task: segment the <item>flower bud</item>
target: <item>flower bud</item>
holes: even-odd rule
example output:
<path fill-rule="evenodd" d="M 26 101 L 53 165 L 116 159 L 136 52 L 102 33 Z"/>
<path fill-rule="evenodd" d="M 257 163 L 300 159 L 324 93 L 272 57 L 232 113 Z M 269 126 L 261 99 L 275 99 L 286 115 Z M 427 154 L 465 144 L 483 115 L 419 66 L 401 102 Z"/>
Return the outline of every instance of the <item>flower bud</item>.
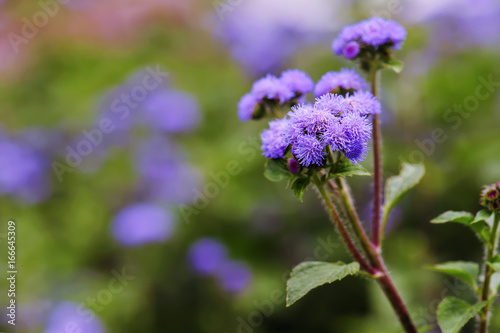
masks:
<path fill-rule="evenodd" d="M 487 186 L 484 187 L 481 193 L 480 202 L 481 205 L 492 211 L 499 211 L 500 209 L 500 182 L 497 182 L 497 183 Z"/>

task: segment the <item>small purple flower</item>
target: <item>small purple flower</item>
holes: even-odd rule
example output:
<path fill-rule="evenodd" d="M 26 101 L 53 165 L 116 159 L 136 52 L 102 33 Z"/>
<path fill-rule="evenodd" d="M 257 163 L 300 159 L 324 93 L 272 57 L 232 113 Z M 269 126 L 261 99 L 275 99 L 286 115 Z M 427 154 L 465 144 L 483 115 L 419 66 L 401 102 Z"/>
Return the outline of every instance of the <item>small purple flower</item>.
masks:
<path fill-rule="evenodd" d="M 347 113 L 341 120 L 342 126 L 347 138 L 351 141 L 357 141 L 366 142 L 370 139 L 372 130 L 372 124 L 367 118 L 360 115 L 356 113 Z"/>
<path fill-rule="evenodd" d="M 193 129 L 199 124 L 200 116 L 199 106 L 195 98 L 190 94 L 180 91 L 169 89 L 155 92 L 148 96 L 143 105 L 144 115 L 145 120 L 148 125 L 159 130 L 171 133 L 176 133 L 187 132 Z"/>
<path fill-rule="evenodd" d="M 233 261 L 227 261 L 221 266 L 217 272 L 217 279 L 221 288 L 230 293 L 239 293 L 246 289 L 250 284 L 252 280 L 252 273 L 250 269 L 245 265 L 239 262 Z"/>
<path fill-rule="evenodd" d="M 262 155 L 268 158 L 283 158 L 286 149 L 288 145 L 285 139 L 284 134 L 287 124 L 287 119 L 276 119 L 276 120 L 269 122 L 269 129 L 263 131 L 261 135 L 262 143 L 261 148 L 263 152 Z"/>
<path fill-rule="evenodd" d="M 51 189 L 49 178 L 47 173 L 49 164 L 45 156 L 35 149 L 28 145 L 6 139 L 0 140 L 0 195 L 5 194 L 13 196 L 27 203 L 37 203 L 43 201 L 49 196 Z"/>
<path fill-rule="evenodd" d="M 242 122 L 245 122 L 251 120 L 254 116 L 256 111 L 259 106 L 260 99 L 256 97 L 257 96 L 251 93 L 246 93 L 241 99 L 238 104 L 238 110 L 237 112 L 239 117 Z"/>
<path fill-rule="evenodd" d="M 260 100 L 266 99 L 271 100 L 277 100 L 281 104 L 286 102 L 293 98 L 295 94 L 290 89 L 283 81 L 270 74 L 267 75 L 267 76 L 255 82 L 252 88 L 251 92 L 254 96 Z"/>
<path fill-rule="evenodd" d="M 337 56 L 342 54 L 348 59 L 355 59 L 363 49 L 369 47 L 376 50 L 383 45 L 389 47 L 394 50 L 400 49 L 402 44 L 406 38 L 406 30 L 398 23 L 392 20 L 386 20 L 375 16 L 371 18 L 346 27 L 342 30 L 332 44 L 332 50 Z"/>
<path fill-rule="evenodd" d="M 352 42 L 348 42 L 343 48 L 342 52 L 345 58 L 349 59 L 353 59 L 359 54 L 360 48 L 359 43 L 355 41 L 350 41 Z"/>
<path fill-rule="evenodd" d="M 143 198 L 149 201 L 165 204 L 174 205 L 192 202 L 194 194 L 193 189 L 199 188 L 201 181 L 198 171 L 188 164 L 185 160 L 179 149 L 171 142 L 162 137 L 154 136 L 140 143 L 136 149 L 135 156 L 135 166 L 140 178 L 140 186 L 139 190 Z"/>
<path fill-rule="evenodd" d="M 332 125 L 326 129 L 321 138 L 322 142 L 327 145 L 331 145 L 332 149 L 335 151 L 342 151 L 345 149 L 346 145 L 349 141 L 349 139 L 339 119 L 337 119 Z"/>
<path fill-rule="evenodd" d="M 338 72 L 329 72 L 322 76 L 316 85 L 314 93 L 317 98 L 324 94 L 329 93 L 334 93 L 341 89 L 348 91 L 354 91 L 364 89 L 367 87 L 366 81 L 358 74 L 352 69 L 343 68 Z"/>
<path fill-rule="evenodd" d="M 90 317 L 88 316 L 82 316 L 82 310 L 79 304 L 69 302 L 63 302 L 58 304 L 49 316 L 46 328 L 43 333 L 70 332 L 101 333 L 105 333 L 106 331 L 101 321 L 95 316 Z"/>
<path fill-rule="evenodd" d="M 366 142 L 363 142 L 359 140 L 355 140 L 348 143 L 345 148 L 344 151 L 346 158 L 350 160 L 353 163 L 357 165 L 359 160 L 360 161 L 364 161 L 366 157 L 368 149 Z"/>
<path fill-rule="evenodd" d="M 304 135 L 299 137 L 292 147 L 292 152 L 294 156 L 298 159 L 301 164 L 307 167 L 312 165 L 316 165 L 320 166 L 323 165 L 324 159 L 324 154 L 323 152 L 325 145 L 318 140 L 315 136 L 308 135 Z"/>
<path fill-rule="evenodd" d="M 300 170 L 300 165 L 298 161 L 294 158 L 292 158 L 288 160 L 288 167 L 291 173 L 292 172 L 294 174 L 298 173 Z"/>
<path fill-rule="evenodd" d="M 330 111 L 333 115 L 340 116 L 344 114 L 349 108 L 346 99 L 341 95 L 327 93 L 317 98 L 313 108 L 320 110 L 325 110 Z"/>
<path fill-rule="evenodd" d="M 370 92 L 366 91 L 356 91 L 354 94 L 346 97 L 346 101 L 348 105 L 349 110 L 353 112 L 359 113 L 360 115 L 364 116 L 372 114 L 381 114 L 381 107 L 380 103 L 375 96 L 373 96 Z"/>
<path fill-rule="evenodd" d="M 290 90 L 297 95 L 304 95 L 308 93 L 313 91 L 314 87 L 314 82 L 305 72 L 295 69 L 291 69 L 293 70 L 288 70 L 283 72 L 280 79 L 283 83 Z"/>
<path fill-rule="evenodd" d="M 154 243 L 163 242 L 170 238 L 173 229 L 174 219 L 170 212 L 158 206 L 147 203 L 139 203 L 128 206 L 117 213 L 112 223 L 112 232 L 115 239 L 122 245 L 131 247 L 149 243 Z"/>
<path fill-rule="evenodd" d="M 188 254 L 188 259 L 191 266 L 196 272 L 202 275 L 212 275 L 227 261 L 227 251 L 225 246 L 215 239 L 211 238 L 202 238 L 195 242 L 191 247 Z"/>

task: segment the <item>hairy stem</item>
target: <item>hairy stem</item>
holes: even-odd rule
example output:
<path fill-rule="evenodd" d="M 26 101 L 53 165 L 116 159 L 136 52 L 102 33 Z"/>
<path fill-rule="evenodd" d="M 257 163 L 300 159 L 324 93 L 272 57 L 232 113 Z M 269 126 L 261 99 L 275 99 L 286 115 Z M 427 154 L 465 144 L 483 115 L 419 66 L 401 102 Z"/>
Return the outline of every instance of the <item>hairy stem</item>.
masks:
<path fill-rule="evenodd" d="M 488 329 L 489 320 L 490 312 L 490 304 L 489 299 L 491 294 L 490 289 L 491 278 L 493 274 L 493 270 L 491 268 L 487 263 L 493 258 L 496 253 L 498 242 L 498 231 L 500 219 L 500 214 L 495 212 L 494 221 L 489 243 L 486 247 L 486 261 L 484 265 L 485 276 L 483 286 L 482 288 L 481 301 L 488 301 L 488 302 L 481 312 L 478 333 L 487 333 Z"/>
<path fill-rule="evenodd" d="M 369 265 L 360 253 L 356 247 L 347 230 L 341 220 L 339 215 L 328 194 L 324 186 L 321 182 L 317 174 L 314 174 L 313 180 L 322 198 L 325 203 L 329 213 L 334 223 L 349 251 L 355 260 L 360 264 L 361 268 L 373 276 L 377 276 L 379 272 Z"/>
<path fill-rule="evenodd" d="M 382 190 L 382 176 L 381 153 L 381 137 L 379 119 L 379 115 L 375 114 L 373 118 L 373 135 L 374 157 L 374 189 L 372 223 L 372 241 L 375 246 L 379 246 L 380 227 Z M 378 72 L 379 74 L 378 63 L 372 65 L 370 75 L 371 91 L 374 96 L 378 96 Z"/>

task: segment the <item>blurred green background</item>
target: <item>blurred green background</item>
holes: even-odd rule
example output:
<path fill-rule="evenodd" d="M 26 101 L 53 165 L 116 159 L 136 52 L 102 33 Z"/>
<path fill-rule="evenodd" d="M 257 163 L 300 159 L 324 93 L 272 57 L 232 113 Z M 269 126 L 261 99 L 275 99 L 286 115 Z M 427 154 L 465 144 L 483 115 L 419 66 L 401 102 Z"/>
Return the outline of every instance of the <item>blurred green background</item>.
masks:
<path fill-rule="evenodd" d="M 44 132 L 42 136 L 25 144 L 33 146 L 47 138 L 57 137 L 40 148 L 45 160 L 44 183 L 34 186 L 50 189 L 42 199 L 31 201 L 3 189 L 0 204 L 2 255 L 1 308 L 8 306 L 6 271 L 7 220 L 17 222 L 17 327 L 7 324 L 8 316 L 0 319 L 0 330 L 8 332 L 65 332 L 49 328 L 57 319 L 53 312 L 62 304 L 82 304 L 96 316 L 81 332 L 272 332 L 399 332 L 399 325 L 387 301 L 374 283 L 355 276 L 313 291 L 289 309 L 284 307 L 285 280 L 290 269 L 307 258 L 334 261 L 349 259 L 314 192 L 308 191 L 302 204 L 280 183 L 271 183 L 262 176 L 265 159 L 259 153 L 259 133 L 268 126 L 265 121 L 241 124 L 236 114 L 236 104 L 257 77 L 289 68 L 305 70 L 316 82 L 325 72 L 353 66 L 331 52 L 330 44 L 342 26 L 377 14 L 396 19 L 408 29 L 408 39 L 396 56 L 406 64 L 401 75 L 383 71 L 382 87 L 385 178 L 398 173 L 401 160 L 425 163 L 427 172 L 421 183 L 399 204 L 384 250 L 387 263 L 417 323 L 433 325 L 438 301 L 448 294 L 471 300 L 472 294 L 460 281 L 423 269 L 425 265 L 454 260 L 480 260 L 484 252 L 472 232 L 459 225 L 430 225 L 429 220 L 446 210 L 477 211 L 480 186 L 500 180 L 500 99 L 498 83 L 465 116 L 452 109 L 471 101 L 483 79 L 500 82 L 500 5 L 495 1 L 421 2 L 363 1 L 159 1 L 71 1 L 56 3 L 57 11 L 27 39 L 25 24 L 46 8 L 37 1 L 3 1 L 1 15 L 0 113 L 2 139 L 20 143 L 30 129 Z M 115 238 L 111 226 L 118 211 L 136 201 L 144 201 L 140 177 L 134 167 L 136 146 L 149 134 L 147 126 L 127 133 L 126 144 L 110 145 L 101 153 L 107 156 L 86 170 L 72 166 L 59 182 L 52 162 L 65 163 L 66 147 L 85 130 L 92 129 L 109 90 L 123 84 L 150 66 L 168 72 L 169 87 L 189 94 L 199 103 L 199 125 L 181 133 L 161 133 L 182 152 L 185 168 L 195 168 L 192 176 L 200 180 L 185 186 L 190 199 L 159 205 L 172 216 L 168 239 L 129 247 Z M 226 247 L 228 258 L 246 267 L 243 287 L 236 292 L 225 289 L 218 277 L 200 275 L 194 268 L 189 254 L 195 241 L 208 237 Z M 372 181 L 367 178 L 350 179 L 360 212 L 369 210 Z M 196 192 L 206 193 L 206 185 L 215 183 L 213 175 L 228 171 L 228 163 L 239 167 L 205 204 L 196 203 Z M 0 155 L 0 178 L 12 179 L 22 160 Z M 105 293 L 116 273 L 124 270 L 132 277 L 119 292 Z M 491 332 L 500 331 L 500 309 L 495 306 Z M 437 128 L 447 135 L 443 142 L 429 141 Z M 88 304 L 89 297 L 103 300 L 104 294 L 112 297 L 94 307 Z M 97 148 L 86 160 L 101 156 Z M 371 170 L 370 157 L 362 164 Z M 471 332 L 472 323 L 464 331 Z"/>

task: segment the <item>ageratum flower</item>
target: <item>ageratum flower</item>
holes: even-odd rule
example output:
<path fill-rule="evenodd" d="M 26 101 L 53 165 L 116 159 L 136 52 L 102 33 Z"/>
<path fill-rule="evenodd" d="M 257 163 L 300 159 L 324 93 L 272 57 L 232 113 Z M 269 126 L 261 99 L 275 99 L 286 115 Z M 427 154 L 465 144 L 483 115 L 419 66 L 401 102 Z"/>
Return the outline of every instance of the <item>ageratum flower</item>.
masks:
<path fill-rule="evenodd" d="M 53 309 L 47 321 L 47 325 L 43 333 L 67 332 L 70 327 L 72 332 L 99 333 L 105 333 L 106 330 L 98 317 L 94 313 L 91 320 L 86 316 L 82 316 L 82 306 L 76 303 L 68 302 L 62 302 Z"/>
<path fill-rule="evenodd" d="M 287 125 L 287 119 L 278 119 L 273 121 L 269 122 L 269 129 L 263 131 L 261 135 L 262 144 L 261 148 L 263 152 L 262 155 L 268 158 L 283 158 L 286 149 L 288 145 L 287 144 L 284 137 L 284 131 Z"/>
<path fill-rule="evenodd" d="M 351 93 L 355 91 L 365 89 L 367 86 L 366 82 L 360 75 L 356 73 L 354 69 L 343 68 L 338 72 L 329 72 L 322 76 L 316 85 L 314 92 L 316 97 L 319 97 L 327 93 L 334 93 L 344 95 L 349 92 Z"/>
<path fill-rule="evenodd" d="M 367 142 L 371 139 L 372 125 L 367 115 L 375 112 L 371 109 L 378 109 L 372 104 L 370 109 L 361 102 L 349 103 L 347 98 L 339 95 L 327 94 L 318 99 L 314 105 L 300 105 L 292 108 L 288 115 L 283 133 L 287 147 L 291 145 L 291 152 L 301 165 L 308 167 L 315 165 L 322 166 L 327 152 L 325 148 L 330 145 L 333 150 L 341 152 L 352 162 L 356 164 L 365 159 L 368 148 Z M 358 97 L 363 101 L 369 97 L 364 95 Z M 379 102 L 369 99 L 374 104 Z"/>
<path fill-rule="evenodd" d="M 170 212 L 158 206 L 147 203 L 141 203 L 137 204 L 133 204 L 123 209 L 117 213 L 112 223 L 112 233 L 115 239 L 122 245 L 131 247 L 149 243 L 154 243 L 163 242 L 170 238 L 173 229 L 174 219 Z"/>
<path fill-rule="evenodd" d="M 500 211 L 500 182 L 495 183 L 497 184 L 492 184 L 484 187 L 481 193 L 480 200 L 480 204 L 485 207 L 491 211 Z"/>
<path fill-rule="evenodd" d="M 307 74 L 302 71 L 295 69 L 284 71 L 281 75 L 280 79 L 286 87 L 294 93 L 295 93 L 295 97 L 299 99 L 299 102 L 305 102 L 305 95 L 308 93 L 313 91 L 314 87 L 314 83 L 311 78 Z"/>
<path fill-rule="evenodd" d="M 264 103 L 271 105 L 277 104 L 275 105 L 283 104 L 296 96 L 296 93 L 286 84 L 280 79 L 270 74 L 265 77 L 260 79 L 254 83 L 251 91 L 242 97 L 238 104 L 238 110 L 237 112 L 240 119 L 243 122 L 253 119 L 259 119 L 264 115 L 265 111 L 263 107 Z M 303 83 L 299 83 L 300 86 L 295 87 L 303 88 Z M 288 75 L 284 76 L 289 80 Z"/>
<path fill-rule="evenodd" d="M 367 91 L 357 91 L 352 95 L 348 95 L 345 100 L 350 111 L 356 112 L 363 116 L 371 115 L 376 114 L 381 114 L 381 106 L 379 102 L 375 96 L 371 93 Z"/>
<path fill-rule="evenodd" d="M 245 290 L 250 284 L 252 280 L 252 272 L 247 266 L 242 263 L 235 261 L 225 261 L 219 269 L 216 274 L 217 279 L 219 284 L 222 289 L 230 293 L 239 293 Z"/>
<path fill-rule="evenodd" d="M 227 250 L 225 246 L 215 239 L 211 238 L 202 238 L 195 242 L 191 247 L 188 254 L 188 260 L 193 270 L 202 275 L 213 275 L 220 268 L 227 259 Z"/>
<path fill-rule="evenodd" d="M 337 55 L 343 55 L 348 59 L 354 59 L 361 55 L 365 51 L 373 52 L 378 51 L 384 52 L 390 49 L 395 50 L 400 49 L 404 40 L 406 39 L 406 31 L 403 26 L 393 20 L 386 20 L 376 17 L 371 18 L 346 27 L 342 30 L 332 44 L 332 50 Z"/>

